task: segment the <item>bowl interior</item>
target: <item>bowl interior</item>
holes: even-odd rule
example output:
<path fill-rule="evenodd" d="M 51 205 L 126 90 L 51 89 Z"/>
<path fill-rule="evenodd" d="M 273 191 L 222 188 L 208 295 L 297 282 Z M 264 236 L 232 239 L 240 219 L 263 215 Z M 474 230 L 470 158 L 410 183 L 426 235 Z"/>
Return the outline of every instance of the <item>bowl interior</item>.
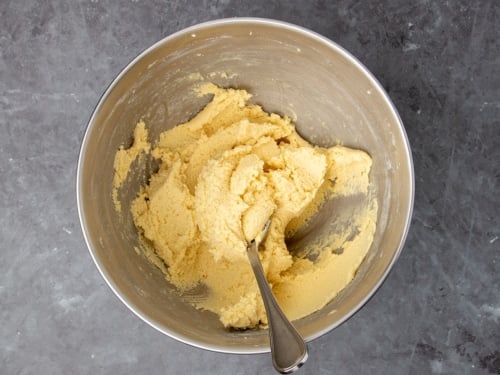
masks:
<path fill-rule="evenodd" d="M 252 101 L 262 105 L 265 110 L 295 117 L 298 131 L 311 142 L 323 146 L 332 146 L 341 141 L 344 145 L 365 150 L 372 156 L 373 163 L 371 179 L 379 208 L 376 234 L 370 251 L 352 283 L 336 298 L 321 310 L 296 322 L 297 328 L 307 340 L 320 336 L 346 320 L 373 294 L 385 277 L 400 251 L 408 228 L 413 202 L 413 171 L 408 143 L 400 120 L 384 91 L 367 70 L 343 49 L 315 34 L 291 25 L 273 21 L 254 19 L 231 19 L 202 24 L 177 33 L 161 41 L 146 51 L 129 65 L 111 85 L 96 108 L 83 142 L 78 169 L 78 203 L 83 230 L 94 260 L 106 280 L 122 301 L 144 320 L 161 331 L 184 342 L 212 350 L 237 353 L 255 353 L 269 350 L 267 331 L 232 332 L 224 329 L 214 314 L 197 310 L 180 299 L 175 288 L 166 281 L 162 273 L 133 248 L 140 246 L 129 208 L 140 184 L 146 183 L 154 164 L 142 172 L 133 174 L 131 181 L 121 193 L 123 216 L 116 213 L 111 197 L 114 155 L 120 145 L 130 145 L 134 125 L 142 118 L 147 123 L 153 141 L 163 131 L 189 119 L 207 103 L 208 99 L 193 95 L 193 90 L 202 80 L 229 87 L 246 88 L 253 96 Z"/>

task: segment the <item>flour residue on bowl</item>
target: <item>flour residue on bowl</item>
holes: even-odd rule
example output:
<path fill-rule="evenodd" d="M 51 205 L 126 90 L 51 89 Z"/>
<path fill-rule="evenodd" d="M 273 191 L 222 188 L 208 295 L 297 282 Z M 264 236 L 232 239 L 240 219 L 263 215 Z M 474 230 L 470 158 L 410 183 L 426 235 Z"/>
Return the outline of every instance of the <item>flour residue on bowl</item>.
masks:
<path fill-rule="evenodd" d="M 216 312 L 225 327 L 250 328 L 268 324 L 263 304 L 246 252 L 246 243 L 256 235 L 271 215 L 270 231 L 259 252 L 266 276 L 278 301 L 289 319 L 298 319 L 320 309 L 336 296 L 352 279 L 371 246 L 376 226 L 377 203 L 369 194 L 371 159 L 367 153 L 341 146 L 326 148 L 315 147 L 299 136 L 290 118 L 267 113 L 259 106 L 246 104 L 251 96 L 246 90 L 224 89 L 211 84 L 205 84 L 198 89 L 198 95 L 213 95 L 212 101 L 191 120 L 161 134 L 153 148 L 147 140 L 146 126 L 142 121 L 137 125 L 134 143 L 128 150 L 122 149 L 116 155 L 113 199 L 124 182 L 130 167 L 129 158 L 148 151 L 159 162 L 160 168 L 140 190 L 131 207 L 134 223 L 145 242 L 149 252 L 168 266 L 164 270 L 168 280 L 184 293 L 201 286 L 207 290 L 206 298 L 193 300 L 195 307 Z M 336 198 L 362 195 L 367 203 L 358 208 L 345 228 L 336 230 L 309 244 L 309 251 L 318 253 L 315 259 L 295 256 L 289 252 L 285 240 L 307 225 L 318 209 L 326 202 Z"/>

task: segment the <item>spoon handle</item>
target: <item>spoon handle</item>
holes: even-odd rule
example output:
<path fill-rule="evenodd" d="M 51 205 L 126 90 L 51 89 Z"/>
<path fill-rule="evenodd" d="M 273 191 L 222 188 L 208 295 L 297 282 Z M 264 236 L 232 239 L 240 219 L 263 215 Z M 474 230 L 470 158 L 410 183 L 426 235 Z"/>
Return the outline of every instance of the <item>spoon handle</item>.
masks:
<path fill-rule="evenodd" d="M 258 251 L 259 244 L 256 240 L 252 240 L 248 246 L 247 251 L 249 259 L 259 287 L 264 304 L 268 320 L 270 343 L 274 368 L 279 372 L 283 374 L 288 374 L 295 371 L 304 364 L 308 356 L 307 344 L 284 314 L 278 304 L 271 290 L 267 281 L 259 258 Z"/>

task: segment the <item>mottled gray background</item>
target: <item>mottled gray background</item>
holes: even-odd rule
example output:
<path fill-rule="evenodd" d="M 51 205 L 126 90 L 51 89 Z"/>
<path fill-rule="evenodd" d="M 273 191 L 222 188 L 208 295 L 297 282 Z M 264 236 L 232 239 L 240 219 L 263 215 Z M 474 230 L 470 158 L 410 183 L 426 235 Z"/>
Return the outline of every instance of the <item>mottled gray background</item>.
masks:
<path fill-rule="evenodd" d="M 201 21 L 230 16 L 256 16 L 280 19 L 305 26 L 336 41 L 353 53 L 378 77 L 393 99 L 403 119 L 412 145 L 416 175 L 415 212 L 405 250 L 382 288 L 356 316 L 331 333 L 310 344 L 311 357 L 301 374 L 500 374 L 500 208 L 499 199 L 500 159 L 500 1 L 471 1 L 302 1 L 253 0 L 249 1 L 83 1 L 28 1 L 0 0 L 0 374 L 273 374 L 269 355 L 242 356 L 218 354 L 192 348 L 160 334 L 138 319 L 115 297 L 99 275 L 84 244 L 77 215 L 75 192 L 75 173 L 80 142 L 91 112 L 107 85 L 128 62 L 146 47 L 175 31 Z"/>

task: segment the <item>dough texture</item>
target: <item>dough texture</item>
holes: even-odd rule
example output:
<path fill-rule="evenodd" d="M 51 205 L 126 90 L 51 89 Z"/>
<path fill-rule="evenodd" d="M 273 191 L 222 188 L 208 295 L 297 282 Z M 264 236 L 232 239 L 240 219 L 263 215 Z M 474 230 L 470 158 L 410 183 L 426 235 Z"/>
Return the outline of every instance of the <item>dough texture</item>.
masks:
<path fill-rule="evenodd" d="M 198 308 L 216 312 L 225 327 L 248 328 L 266 325 L 267 321 L 263 304 L 246 252 L 247 243 L 257 235 L 270 216 L 271 222 L 269 233 L 259 252 L 267 278 L 278 301 L 289 319 L 298 319 L 322 308 L 350 282 L 371 246 L 376 224 L 377 207 L 374 198 L 350 220 L 351 229 L 334 233 L 310 246 L 321 247 L 316 260 L 294 257 L 288 250 L 284 239 L 301 229 L 325 201 L 336 197 L 368 194 L 371 159 L 367 153 L 341 146 L 322 148 L 311 145 L 299 136 L 289 118 L 267 113 L 260 106 L 247 104 L 251 95 L 244 90 L 226 89 L 205 83 L 198 91 L 198 95 L 214 95 L 208 105 L 191 120 L 161 134 L 154 148 L 148 143 L 145 124 L 141 121 L 137 126 L 134 144 L 127 150 L 122 149 L 116 154 L 114 196 L 124 182 L 133 160 L 141 151 L 150 152 L 159 162 L 160 168 L 140 190 L 131 207 L 135 225 L 154 253 L 166 265 L 165 272 L 168 280 L 185 293 L 201 285 L 207 290 L 206 296 L 190 301 Z"/>

